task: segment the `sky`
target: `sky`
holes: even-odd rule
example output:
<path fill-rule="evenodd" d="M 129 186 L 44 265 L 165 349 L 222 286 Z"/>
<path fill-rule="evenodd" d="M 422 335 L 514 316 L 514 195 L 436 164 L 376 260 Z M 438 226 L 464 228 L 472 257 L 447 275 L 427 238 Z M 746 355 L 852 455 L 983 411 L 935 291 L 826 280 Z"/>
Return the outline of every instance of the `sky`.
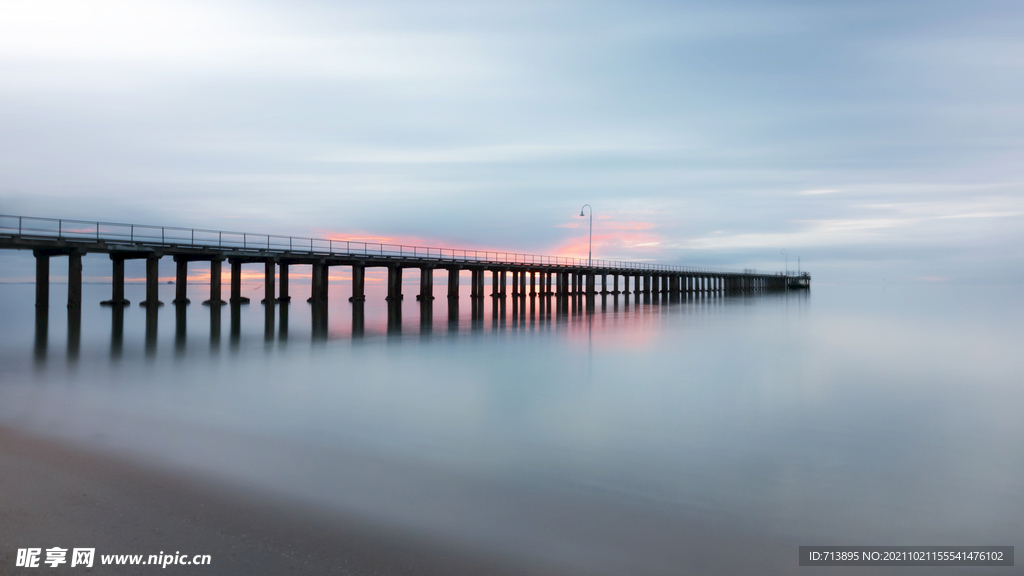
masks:
<path fill-rule="evenodd" d="M 836 2 L 360 1 L 1 0 L 0 5 L 0 214 L 180 226 L 586 257 L 590 219 L 578 216 L 583 204 L 593 205 L 593 258 L 774 271 L 799 264 L 820 283 L 1024 282 L 1024 2 Z M 30 279 L 33 262 L 27 253 L 0 252 L 0 280 Z"/>

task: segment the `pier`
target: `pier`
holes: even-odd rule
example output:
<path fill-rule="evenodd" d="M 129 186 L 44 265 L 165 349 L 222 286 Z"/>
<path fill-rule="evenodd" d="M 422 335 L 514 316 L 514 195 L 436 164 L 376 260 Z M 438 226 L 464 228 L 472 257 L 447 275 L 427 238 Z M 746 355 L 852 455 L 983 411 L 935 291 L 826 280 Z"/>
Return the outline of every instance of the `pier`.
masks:
<path fill-rule="evenodd" d="M 809 288 L 810 274 L 763 273 L 621 261 L 594 260 L 526 254 L 400 245 L 201 229 L 0 215 L 0 248 L 31 251 L 36 261 L 35 306 L 48 307 L 50 259 L 59 257 L 68 259 L 68 308 L 82 307 L 82 258 L 90 254 L 106 255 L 111 262 L 112 296 L 99 304 L 111 306 L 130 305 L 124 294 L 124 261 L 132 259 L 145 259 L 145 299 L 138 304 L 153 309 L 163 305 L 158 295 L 160 259 L 167 257 L 176 262 L 174 305 L 189 305 L 186 294 L 189 263 L 210 262 L 209 293 L 203 305 L 246 304 L 249 300 L 241 294 L 242 266 L 262 266 L 264 281 L 264 306 L 290 303 L 289 269 L 295 266 L 311 266 L 312 276 L 309 303 L 321 308 L 327 304 L 329 268 L 350 267 L 352 282 L 350 303 L 364 302 L 366 268 L 387 269 L 387 301 L 398 304 L 403 300 L 403 269 L 420 269 L 420 282 L 416 300 L 427 306 L 435 299 L 434 277 L 439 269 L 447 273 L 447 298 L 460 298 L 460 278 L 468 275 L 473 302 L 542 296 L 563 299 L 617 294 L 675 299 L 687 295 L 721 296 Z M 226 301 L 222 289 L 222 268 L 226 261 L 232 272 Z"/>

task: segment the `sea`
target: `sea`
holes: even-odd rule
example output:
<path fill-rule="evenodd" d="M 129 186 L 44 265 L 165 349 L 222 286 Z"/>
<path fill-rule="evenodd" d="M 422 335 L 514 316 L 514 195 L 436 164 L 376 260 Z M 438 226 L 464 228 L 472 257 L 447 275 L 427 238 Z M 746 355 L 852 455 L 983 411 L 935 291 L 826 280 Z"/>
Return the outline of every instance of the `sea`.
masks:
<path fill-rule="evenodd" d="M 309 285 L 293 284 L 291 303 L 264 305 L 261 283 L 243 284 L 248 305 L 207 306 L 208 287 L 190 285 L 188 306 L 173 306 L 174 286 L 160 285 L 161 308 L 143 309 L 144 286 L 128 284 L 124 309 L 99 306 L 110 297 L 110 284 L 85 284 L 81 312 L 66 310 L 66 285 L 53 283 L 49 308 L 35 307 L 33 284 L 0 284 L 0 425 L 173 473 L 189 475 L 452 542 L 462 547 L 548 562 L 590 574 L 838 574 L 834 569 L 798 567 L 798 547 L 811 545 L 948 546 L 1024 544 L 1024 305 L 1018 286 L 930 284 L 865 285 L 813 284 L 809 290 L 677 297 L 611 294 L 563 301 L 543 296 L 470 299 L 468 282 L 456 300 L 440 295 L 426 306 L 415 299 L 419 285 L 407 284 L 403 302 L 388 306 L 383 285 L 368 285 L 365 305 L 348 302 L 351 286 L 337 281 L 324 308 L 307 304 Z M 942 574 L 1014 574 L 1019 568 L 942 568 Z M 906 568 L 871 568 L 841 573 L 906 574 Z"/>

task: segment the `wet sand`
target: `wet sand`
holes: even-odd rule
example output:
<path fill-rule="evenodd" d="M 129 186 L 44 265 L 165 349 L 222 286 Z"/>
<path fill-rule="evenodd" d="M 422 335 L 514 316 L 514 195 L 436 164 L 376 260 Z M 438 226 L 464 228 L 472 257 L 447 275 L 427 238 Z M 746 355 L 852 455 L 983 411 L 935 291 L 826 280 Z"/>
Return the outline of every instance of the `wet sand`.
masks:
<path fill-rule="evenodd" d="M 233 487 L 157 471 L 69 445 L 30 437 L 6 427 L 0 427 L 0 574 L 35 573 L 35 569 L 14 569 L 16 549 L 30 547 L 96 547 L 97 558 L 91 573 L 106 574 L 151 573 L 157 566 L 98 566 L 100 554 L 210 554 L 211 566 L 168 566 L 176 574 L 252 575 L 293 573 L 314 574 L 413 574 L 436 575 L 523 574 L 549 575 L 579 572 L 561 567 L 533 565 L 520 559 L 477 553 L 420 535 L 405 533 Z M 46 573 L 85 573 L 84 569 L 66 564 L 55 570 L 45 565 Z"/>

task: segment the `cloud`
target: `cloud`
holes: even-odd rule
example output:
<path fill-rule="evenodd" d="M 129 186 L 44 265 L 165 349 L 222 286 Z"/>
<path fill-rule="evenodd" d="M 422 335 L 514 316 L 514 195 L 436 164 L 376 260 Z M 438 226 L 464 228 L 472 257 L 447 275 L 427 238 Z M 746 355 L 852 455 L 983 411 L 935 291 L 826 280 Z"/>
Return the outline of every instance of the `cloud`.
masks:
<path fill-rule="evenodd" d="M 996 24 L 1019 21 L 1022 9 L 1013 5 L 946 6 L 931 13 L 928 25 L 896 5 L 832 5 L 813 9 L 797 4 L 598 3 L 585 10 L 570 2 L 344 2 L 242 3 L 230 1 L 10 0 L 0 10 L 0 197 L 2 212 L 244 230 L 367 241 L 585 255 L 581 204 L 594 205 L 594 254 L 616 259 L 729 261 L 739 268 L 760 265 L 758 252 L 796 246 L 837 270 L 853 262 L 916 262 L 935 271 L 915 275 L 953 278 L 964 262 L 984 262 L 993 271 L 1019 269 L 1024 232 L 1024 166 L 1018 161 L 1024 115 L 1013 55 L 1019 39 Z"/>

